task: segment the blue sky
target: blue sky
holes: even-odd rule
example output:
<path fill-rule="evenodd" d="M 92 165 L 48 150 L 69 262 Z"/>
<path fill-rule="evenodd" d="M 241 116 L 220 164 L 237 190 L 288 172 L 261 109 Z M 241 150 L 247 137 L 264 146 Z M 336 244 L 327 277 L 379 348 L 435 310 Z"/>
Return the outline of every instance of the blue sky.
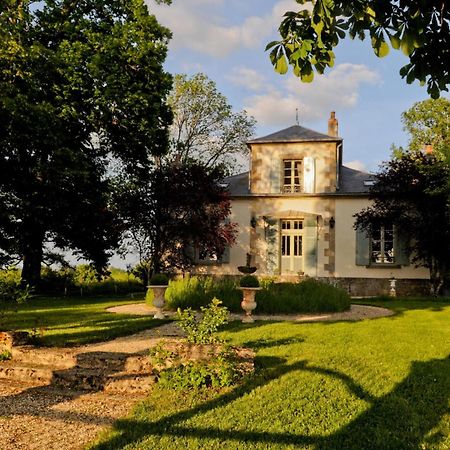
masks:
<path fill-rule="evenodd" d="M 336 50 L 335 67 L 309 84 L 302 83 L 291 74 L 282 76 L 275 73 L 264 49 L 268 42 L 277 39 L 277 28 L 285 11 L 296 9 L 297 3 L 293 0 L 173 0 L 172 5 L 155 5 L 154 0 L 146 0 L 152 13 L 174 33 L 170 44 L 166 67 L 169 72 L 193 74 L 201 71 L 211 78 L 236 110 L 245 109 L 257 119 L 256 135 L 261 136 L 295 124 L 295 109 L 300 108 L 300 124 L 318 131 L 326 132 L 329 113 L 334 110 L 339 121 L 339 135 L 344 138 L 344 162 L 354 167 L 375 171 L 380 162 L 389 158 L 391 144 L 403 145 L 407 144 L 407 137 L 402 129 L 400 114 L 418 101 L 428 98 L 425 88 L 416 84 L 408 85 L 398 74 L 400 68 L 407 60 L 400 52 L 392 50 L 388 56 L 382 59 L 375 57 L 368 40 L 363 42 L 346 40 Z"/>

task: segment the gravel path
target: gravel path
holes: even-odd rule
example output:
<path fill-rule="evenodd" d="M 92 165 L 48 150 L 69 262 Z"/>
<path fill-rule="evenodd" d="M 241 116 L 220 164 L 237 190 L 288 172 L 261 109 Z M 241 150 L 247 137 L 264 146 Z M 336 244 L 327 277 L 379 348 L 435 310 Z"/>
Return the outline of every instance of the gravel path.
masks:
<path fill-rule="evenodd" d="M 322 321 L 355 321 L 390 316 L 394 314 L 391 310 L 384 308 L 362 305 L 351 305 L 350 310 L 338 313 L 307 314 L 277 315 L 269 315 L 253 314 L 254 320 L 279 321 L 311 322 Z M 142 315 L 154 315 L 156 311 L 144 303 L 137 303 L 109 308 L 107 311 L 114 313 Z M 241 320 L 244 314 L 237 314 L 233 313 L 229 315 L 231 320 Z M 165 313 L 168 317 L 172 317 L 176 314 L 172 311 L 166 311 Z"/>
<path fill-rule="evenodd" d="M 136 392 L 126 395 L 113 394 L 102 391 L 94 392 L 82 392 L 59 388 L 48 382 L 36 382 L 32 385 L 10 380 L 0 379 L 0 450 L 71 450 L 81 449 L 91 442 L 102 429 L 112 425 L 115 420 L 125 416 L 138 401 L 145 397 L 145 392 Z M 152 345 L 163 339 L 182 336 L 179 329 L 173 322 L 135 334 L 101 343 L 87 345 L 70 349 L 42 348 L 27 348 L 31 360 L 39 361 L 49 357 L 57 358 L 97 352 L 116 354 L 144 355 Z M 304 322 L 349 320 L 353 321 L 388 316 L 394 314 L 390 310 L 370 306 L 352 305 L 350 310 L 342 313 L 307 315 L 254 315 L 255 320 L 282 320 Z M 115 307 L 109 309 L 112 313 L 152 315 L 155 311 L 142 303 Z M 231 320 L 241 320 L 243 315 L 231 314 Z M 167 316 L 173 316 L 174 312 L 167 312 Z"/>

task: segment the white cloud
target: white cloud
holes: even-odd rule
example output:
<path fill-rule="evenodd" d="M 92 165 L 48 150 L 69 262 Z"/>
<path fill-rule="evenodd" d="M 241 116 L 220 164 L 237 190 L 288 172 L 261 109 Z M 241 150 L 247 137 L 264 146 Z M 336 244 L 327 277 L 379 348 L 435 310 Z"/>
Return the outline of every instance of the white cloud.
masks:
<path fill-rule="evenodd" d="M 264 90 L 267 83 L 266 77 L 256 70 L 251 68 L 241 66 L 233 68 L 230 74 L 225 77 L 236 85 L 245 87 L 250 90 L 255 91 L 260 91 Z"/>
<path fill-rule="evenodd" d="M 278 27 L 284 13 L 288 10 L 295 9 L 295 4 L 290 0 L 281 0 L 276 3 L 269 14 L 259 16 L 257 15 L 246 17 L 238 26 L 227 23 L 221 15 L 219 6 L 225 5 L 224 0 L 174 0 L 172 5 L 155 5 L 152 0 L 146 0 L 152 13 L 154 13 L 159 21 L 173 32 L 173 39 L 170 46 L 174 49 L 181 49 L 186 48 L 215 57 L 224 57 L 241 48 L 256 48 L 263 44 Z"/>
<path fill-rule="evenodd" d="M 299 108 L 300 122 L 316 120 L 328 115 L 331 110 L 349 109 L 355 106 L 358 100 L 359 90 L 363 84 L 373 85 L 381 82 L 378 74 L 366 66 L 346 63 L 338 65 L 327 74 L 315 77 L 313 83 L 307 84 L 302 82 L 294 76 L 290 75 L 281 81 L 276 88 L 267 87 L 265 92 L 261 92 L 247 99 L 245 109 L 258 120 L 259 124 L 270 125 L 295 124 L 295 108 Z"/>
<path fill-rule="evenodd" d="M 348 162 L 344 162 L 344 165 L 347 167 L 364 172 L 369 172 L 369 171 L 365 163 L 359 160 L 355 160 Z"/>

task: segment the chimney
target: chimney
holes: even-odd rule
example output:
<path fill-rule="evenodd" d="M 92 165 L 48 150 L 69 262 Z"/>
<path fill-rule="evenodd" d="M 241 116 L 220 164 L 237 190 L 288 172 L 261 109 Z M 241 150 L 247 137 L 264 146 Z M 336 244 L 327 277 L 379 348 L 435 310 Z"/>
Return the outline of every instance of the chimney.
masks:
<path fill-rule="evenodd" d="M 425 144 L 424 150 L 425 152 L 425 154 L 430 155 L 433 153 L 433 148 L 432 144 Z"/>
<path fill-rule="evenodd" d="M 333 111 L 332 110 L 328 124 L 328 134 L 329 136 L 338 137 L 338 121 L 335 116 L 335 112 Z"/>

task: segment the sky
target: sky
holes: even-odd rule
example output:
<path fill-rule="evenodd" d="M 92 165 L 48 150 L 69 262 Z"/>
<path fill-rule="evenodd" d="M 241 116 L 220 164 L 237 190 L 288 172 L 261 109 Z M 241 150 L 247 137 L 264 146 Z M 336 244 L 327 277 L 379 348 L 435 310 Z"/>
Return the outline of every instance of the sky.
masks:
<path fill-rule="evenodd" d="M 362 170 L 376 171 L 381 162 L 389 159 L 391 144 L 406 145 L 408 140 L 401 123 L 401 113 L 411 107 L 414 103 L 428 98 L 425 86 L 421 87 L 418 83 L 409 85 L 399 76 L 399 70 L 408 60 L 401 52 L 392 50 L 387 57 L 380 59 L 375 56 L 368 40 L 363 42 L 346 39 L 336 49 L 335 66 L 323 75 L 317 75 L 311 84 L 302 83 L 291 73 L 282 76 L 275 72 L 264 49 L 268 42 L 279 39 L 277 30 L 285 11 L 296 10 L 296 0 L 173 0 L 171 5 L 158 5 L 152 0 L 146 0 L 147 4 L 160 23 L 168 27 L 173 33 L 165 66 L 166 70 L 172 74 L 183 73 L 190 75 L 200 72 L 204 73 L 217 84 L 218 90 L 225 95 L 235 111 L 245 110 L 257 119 L 256 134 L 257 138 L 296 124 L 296 109 L 298 108 L 300 125 L 325 133 L 330 112 L 334 110 L 339 121 L 339 134 L 344 140 L 344 164 Z"/>

